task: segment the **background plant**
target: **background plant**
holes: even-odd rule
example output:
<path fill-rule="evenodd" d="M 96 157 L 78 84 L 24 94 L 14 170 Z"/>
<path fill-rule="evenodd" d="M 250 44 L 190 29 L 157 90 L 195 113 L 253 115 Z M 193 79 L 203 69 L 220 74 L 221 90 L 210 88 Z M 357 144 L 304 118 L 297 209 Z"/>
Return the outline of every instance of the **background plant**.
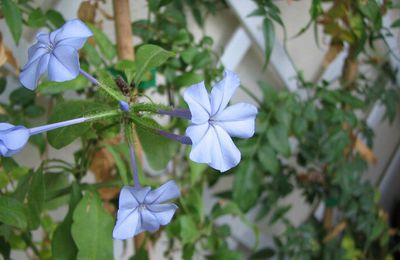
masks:
<path fill-rule="evenodd" d="M 390 255 L 395 245 L 391 244 L 388 223 L 384 212 L 378 206 L 379 192 L 361 176 L 373 159 L 369 148 L 373 143 L 373 131 L 366 125 L 366 115 L 373 104 L 378 101 L 386 106 L 386 119 L 393 120 L 396 114 L 398 92 L 395 71 L 389 64 L 390 51 L 381 52 L 391 28 L 383 28 L 382 18 L 388 10 L 398 8 L 388 0 L 379 5 L 376 1 L 330 1 L 325 7 L 320 0 L 313 0 L 310 11 L 310 22 L 304 27 L 323 27 L 323 33 L 331 38 L 325 61 L 327 65 L 344 49 L 348 50 L 341 77 L 331 82 L 311 82 L 299 72 L 298 87 L 306 92 L 306 97 L 284 90 L 279 91 L 266 82 L 258 82 L 265 98 L 261 99 L 249 93 L 259 105 L 256 137 L 239 143 L 243 158 L 240 166 L 223 175 L 219 174 L 210 168 L 189 161 L 186 149 L 171 141 L 138 128 L 139 150 L 143 150 L 150 167 L 141 168 L 140 176 L 142 184 L 156 186 L 167 178 L 176 180 L 183 191 L 178 205 L 180 210 L 171 224 L 159 232 L 142 236 L 136 240 L 137 253 L 134 258 L 146 257 L 152 245 L 165 233 L 169 242 L 165 256 L 172 258 L 176 250 L 181 250 L 184 259 L 189 259 L 198 254 L 214 259 L 241 259 L 245 256 L 229 248 L 226 241 L 231 235 L 231 226 L 215 224 L 218 219 L 225 215 L 237 216 L 258 235 L 257 221 L 267 218 L 270 225 L 280 221 L 287 226 L 283 235 L 274 238 L 275 248 L 261 248 L 251 253 L 253 258 L 265 258 L 274 255 L 306 259 L 335 258 L 382 258 Z M 120 143 L 120 122 L 108 119 L 92 124 L 86 124 L 36 136 L 29 140 L 43 157 L 39 167 L 30 169 L 9 158 L 1 158 L 0 189 L 0 232 L 1 252 L 6 259 L 11 249 L 24 250 L 38 258 L 63 257 L 74 259 L 77 253 L 98 254 L 99 259 L 109 259 L 113 251 L 111 233 L 119 189 L 125 180 L 130 181 L 128 146 Z M 149 61 L 145 52 L 140 54 L 140 45 L 133 47 L 137 50 L 134 61 L 118 57 L 116 47 L 101 30 L 97 20 L 99 16 L 109 20 L 109 14 L 102 7 L 101 1 L 83 2 L 78 12 L 79 18 L 88 22 L 95 38 L 86 44 L 81 52 L 81 67 L 118 88 L 123 92 L 128 88 L 134 93 L 130 98 L 138 102 L 154 91 L 166 96 L 170 106 L 184 106 L 178 90 L 204 79 L 208 85 L 220 77 L 222 69 L 218 62 L 218 54 L 212 51 L 213 39 L 205 35 L 197 43 L 187 26 L 186 10 L 191 12 L 197 24 L 203 26 L 206 15 L 214 15 L 227 5 L 222 1 L 193 0 L 149 1 L 148 19 L 132 22 L 133 33 L 141 38 L 143 44 L 153 44 L 174 53 L 169 59 L 162 59 L 142 76 L 146 79 L 137 85 L 138 69 Z M 97 92 L 86 79 L 81 76 L 74 80 L 62 83 L 42 82 L 38 88 L 41 98 L 40 103 L 33 92 L 19 87 L 10 94 L 9 102 L 1 104 L 1 120 L 31 126 L 33 118 L 47 117 L 50 123 L 105 109 L 113 103 L 108 96 Z M 2 14 L 17 45 L 24 27 L 55 29 L 64 23 L 63 15 L 54 10 L 43 10 L 32 1 L 2 0 Z M 293 226 L 285 216 L 292 206 L 277 203 L 295 190 L 300 189 L 308 204 L 315 206 L 322 202 L 325 206 L 324 218 L 320 220 L 311 215 L 300 226 Z M 256 1 L 258 8 L 250 15 L 263 16 L 267 64 L 273 47 L 275 31 L 274 22 L 284 29 L 279 9 L 271 0 Z M 203 197 L 204 189 L 233 174 L 234 181 L 231 188 L 216 195 L 219 199 L 210 212 L 205 211 Z M 77 139 L 81 141 L 81 148 L 75 152 L 73 162 L 48 158 L 48 145 L 61 149 Z M 55 223 L 48 211 L 68 204 L 68 212 L 62 222 Z M 182 120 L 170 119 L 163 128 L 183 134 L 187 124 Z M 244 214 L 255 207 L 259 208 L 256 222 L 249 221 Z M 64 92 L 73 91 L 85 99 L 64 100 Z M 11 52 L 6 52 L 6 61 L 18 72 L 18 66 Z M 83 180 L 90 169 L 96 177 L 95 183 L 88 183 Z M 34 240 L 31 233 L 39 228 L 43 230 L 42 240 Z M 0 90 L 4 91 L 8 82 L 5 76 L 0 80 Z M 156 84 L 156 77 L 165 77 L 165 84 Z M 157 124 L 153 118 L 147 117 L 148 124 Z M 88 207 L 93 209 L 88 216 L 83 209 Z M 154 170 L 164 173 L 155 176 Z M 124 85 L 119 77 L 130 84 Z M 400 25 L 396 20 L 392 27 Z M 289 143 L 297 143 L 295 148 Z"/>

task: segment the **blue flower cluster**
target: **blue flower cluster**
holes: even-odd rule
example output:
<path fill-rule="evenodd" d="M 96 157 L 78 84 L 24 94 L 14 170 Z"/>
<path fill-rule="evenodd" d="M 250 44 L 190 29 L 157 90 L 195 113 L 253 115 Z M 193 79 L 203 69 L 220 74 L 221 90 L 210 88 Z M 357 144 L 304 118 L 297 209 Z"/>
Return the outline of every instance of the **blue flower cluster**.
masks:
<path fill-rule="evenodd" d="M 234 72 L 226 70 L 222 80 L 213 87 L 210 95 L 207 91 L 203 81 L 186 89 L 184 93 L 184 99 L 190 109 L 159 110 L 158 113 L 191 120 L 191 124 L 186 131 L 186 136 L 181 136 L 159 130 L 159 134 L 185 144 L 191 144 L 190 160 L 200 163 L 205 163 L 217 170 L 224 172 L 236 166 L 240 162 L 241 154 L 230 137 L 248 138 L 254 135 L 255 127 L 255 120 L 257 113 L 257 108 L 251 104 L 243 103 L 228 106 L 229 101 L 240 85 L 240 80 Z M 37 35 L 37 42 L 28 50 L 28 60 L 20 75 L 20 82 L 27 88 L 31 90 L 35 89 L 42 74 L 48 71 L 48 79 L 52 81 L 64 81 L 73 79 L 80 74 L 86 77 L 94 84 L 98 84 L 97 79 L 80 69 L 78 51 L 92 34 L 85 24 L 76 18 L 68 22 L 60 28 L 53 32 L 47 33 L 42 32 Z M 179 188 L 174 181 L 169 181 L 153 191 L 150 187 L 141 187 L 137 172 L 133 146 L 130 142 L 130 152 L 134 183 L 134 187 L 124 186 L 120 193 L 117 220 L 113 233 L 114 239 L 128 239 L 144 231 L 154 232 L 159 229 L 161 225 L 167 225 L 171 220 L 178 206 L 166 202 L 180 196 Z M 90 117 L 84 117 L 33 128 L 27 128 L 23 126 L 15 126 L 8 123 L 0 123 L 0 155 L 5 157 L 14 155 L 23 149 L 31 135 L 38 134 L 58 128 L 89 121 Z M 119 101 L 119 109 L 123 112 L 129 112 L 129 104 L 124 101 Z"/>

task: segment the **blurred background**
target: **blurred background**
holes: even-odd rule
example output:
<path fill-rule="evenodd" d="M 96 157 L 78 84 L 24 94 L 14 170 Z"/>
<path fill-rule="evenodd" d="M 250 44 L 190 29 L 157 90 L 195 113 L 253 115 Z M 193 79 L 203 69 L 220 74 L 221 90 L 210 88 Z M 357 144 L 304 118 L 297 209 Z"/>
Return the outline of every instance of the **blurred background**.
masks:
<path fill-rule="evenodd" d="M 342 79 L 351 68 L 347 65 L 355 44 L 328 29 L 329 21 L 322 16 L 329 13 L 339 19 L 343 18 L 343 26 L 366 34 L 361 51 L 351 58 L 358 61 L 359 90 L 348 92 L 366 104 L 352 110 L 358 119 L 353 134 L 362 140 L 362 148 L 357 148 L 353 139 L 354 157 L 360 154 L 366 165 L 357 171 L 362 172 L 352 189 L 358 185 L 362 186 L 366 180 L 372 188 L 369 200 L 377 202 L 364 209 L 379 219 L 385 219 L 385 228 L 347 230 L 363 211 L 352 212 L 341 200 L 352 200 L 361 205 L 355 197 L 338 198 L 347 181 L 342 182 L 332 179 L 332 185 L 312 180 L 309 169 L 318 170 L 317 160 L 325 162 L 320 156 L 309 160 L 313 166 L 299 164 L 302 140 L 299 136 L 307 136 L 304 132 L 289 134 L 287 138 L 292 156 L 281 156 L 279 149 L 273 153 L 279 159 L 280 170 L 290 172 L 285 174 L 290 192 L 272 191 L 279 194 L 274 201 L 265 202 L 264 197 L 273 196 L 268 190 L 271 184 L 286 190 L 285 185 L 267 181 L 256 190 L 260 201 L 255 200 L 254 205 L 241 207 L 249 222 L 257 226 L 259 235 L 239 218 L 234 216 L 225 216 L 216 220 L 217 225 L 229 225 L 229 235 L 221 238 L 227 242 L 229 250 L 243 254 L 239 258 L 265 259 L 283 254 L 298 259 L 315 259 L 326 254 L 332 257 L 335 246 L 342 249 L 342 259 L 381 259 L 393 256 L 398 226 L 391 226 L 391 217 L 399 224 L 400 168 L 400 122 L 397 99 L 390 108 L 392 114 L 388 120 L 388 107 L 380 98 L 379 94 L 372 94 L 364 89 L 373 88 L 380 93 L 390 89 L 396 89 L 392 93 L 398 94 L 399 31 L 394 23 L 400 18 L 395 1 L 331 1 L 291 0 L 271 1 L 228 0 L 224 1 L 182 1 L 185 28 L 191 35 L 191 41 L 198 42 L 208 36 L 212 38 L 211 51 L 215 54 L 216 66 L 223 66 L 235 71 L 241 78 L 242 85 L 262 102 L 268 103 L 267 91 L 260 86 L 259 81 L 266 82 L 275 89 L 295 96 L 295 100 L 300 103 L 319 93 L 316 88 L 307 86 L 306 82 L 333 91 L 346 89 Z M 18 47 L 14 42 L 4 18 L 0 22 L 3 44 L 10 48 L 19 65 L 26 63 L 27 49 L 34 41 L 38 28 L 24 28 Z M 210 185 L 209 181 L 198 185 L 203 185 L 202 200 L 206 216 L 215 204 L 221 201 L 220 193 L 231 189 L 235 182 L 235 172 L 222 177 Z M 32 6 L 46 10 L 53 9 L 61 13 L 66 20 L 80 16 L 88 18 L 81 1 L 30 0 Z M 83 1 L 97 5 L 96 16 L 92 21 L 115 43 L 115 34 L 112 1 Z M 149 10 L 149 2 L 144 0 L 130 0 L 130 13 L 133 24 L 133 41 L 136 46 L 146 42 L 142 34 L 136 35 L 135 22 L 163 15 L 162 11 Z M 42 157 L 32 144 L 15 157 L 16 162 L 28 167 L 39 167 Z M 82 143 L 78 140 L 60 150 L 49 147 L 49 157 L 73 162 L 75 153 Z M 1 67 L 3 76 L 8 73 L 6 90 L 0 95 L 0 102 L 7 103 L 11 92 L 20 87 L 16 77 L 8 72 L 14 68 L 9 63 Z M 135 250 L 133 244 L 114 241 L 114 258 L 119 259 L 129 259 Z M 219 255 L 211 249 L 201 248 L 190 257 L 185 257 L 181 250 L 172 251 L 172 256 L 198 259 L 209 257 L 206 252 L 211 252 L 215 259 L 231 259 L 229 254 Z M 153 259 L 165 258 L 164 251 L 170 246 L 168 236 L 164 235 L 152 247 L 149 253 Z M 353 29 L 351 20 L 348 25 L 342 14 L 358 16 L 357 10 L 364 16 L 360 18 L 365 27 Z M 235 95 L 232 102 L 249 102 L 261 106 L 241 88 Z M 359 5 L 365 5 L 380 18 L 380 27 L 370 26 L 370 16 Z M 67 205 L 49 212 L 56 221 L 62 221 L 68 209 Z M 149 88 L 146 93 L 159 102 L 168 103 L 168 96 Z M 393 72 L 389 83 L 379 78 L 384 62 Z M 325 105 L 323 98 L 317 96 L 311 104 L 317 109 L 323 109 Z M 300 229 L 306 224 L 316 222 L 323 228 L 312 231 Z M 26 259 L 26 254 L 17 249 L 12 251 L 12 259 Z M 286 236 L 298 236 L 300 240 L 308 240 L 311 245 L 303 245 L 298 241 L 290 242 Z M 158 85 L 166 84 L 165 70 L 160 72 L 156 80 Z M 63 94 L 66 99 L 79 99 L 83 96 L 70 91 Z M 266 157 L 258 156 L 255 160 L 259 164 L 274 164 Z M 151 1 L 161 10 L 165 10 L 168 1 Z M 97 182 L 94 174 L 89 172 L 83 179 L 87 182 Z M 333 110 L 346 110 L 337 100 L 329 117 L 334 117 Z M 390 242 L 380 247 L 373 244 L 384 239 L 386 233 Z M 326 146 L 333 151 L 341 141 L 336 139 Z M 327 168 L 321 175 L 339 172 L 338 168 Z M 260 173 L 263 179 L 277 178 L 275 174 Z M 153 174 L 159 174 L 146 162 L 144 168 Z M 275 29 L 271 31 L 265 21 L 269 16 Z M 334 199 L 333 213 L 328 213 L 327 205 Z M 343 3 L 342 7 L 330 12 L 334 3 Z M 265 215 L 259 216 L 266 203 L 270 208 Z M 39 242 L 42 234 L 40 230 L 32 233 Z M 290 117 L 293 127 L 296 117 L 302 117 L 294 112 Z M 207 11 L 196 13 L 190 8 L 196 6 Z M 156 36 L 153 40 L 151 30 L 148 42 L 158 44 Z M 38 95 L 38 103 L 45 103 L 47 97 Z M 347 119 L 340 119 L 331 123 L 339 126 Z M 369 136 L 364 135 L 364 126 L 373 134 Z M 366 242 L 365 237 L 374 236 L 374 241 Z M 375 40 L 379 41 L 372 47 L 367 44 Z M 317 6 L 322 10 L 318 13 L 313 13 Z M 40 117 L 35 122 L 43 122 L 44 117 Z M 325 226 L 329 214 L 331 223 Z M 340 43 L 334 48 L 333 39 Z M 285 96 L 280 104 L 285 107 Z M 267 11 L 253 13 L 261 8 Z M 281 210 L 277 216 L 273 210 Z M 379 222 L 375 219 L 367 225 Z M 373 59 L 378 60 L 376 64 L 371 64 Z M 336 158 L 335 165 L 342 160 Z M 265 172 L 271 172 L 267 165 Z M 301 31 L 309 24 L 308 30 Z M 300 178 L 310 178 L 303 182 Z M 321 190 L 315 186 L 325 186 Z M 274 14 L 275 7 L 280 11 Z M 374 192 L 380 195 L 377 200 Z M 329 86 L 324 86 L 324 79 Z M 371 99 L 368 95 L 377 96 Z M 267 103 L 267 111 L 271 110 Z"/>

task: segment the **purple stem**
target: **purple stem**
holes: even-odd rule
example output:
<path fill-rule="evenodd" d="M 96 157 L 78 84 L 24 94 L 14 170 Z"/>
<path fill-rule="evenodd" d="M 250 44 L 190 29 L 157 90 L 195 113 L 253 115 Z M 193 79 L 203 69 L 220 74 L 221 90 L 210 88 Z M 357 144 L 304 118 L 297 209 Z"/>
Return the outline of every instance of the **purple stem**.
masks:
<path fill-rule="evenodd" d="M 189 109 L 183 109 L 177 108 L 179 109 L 169 110 L 163 110 L 161 109 L 157 111 L 160 114 L 172 116 L 189 120 L 191 120 L 192 115 Z"/>
<path fill-rule="evenodd" d="M 130 153 L 131 164 L 132 170 L 134 183 L 134 187 L 137 188 L 141 188 L 141 187 L 137 171 L 136 161 L 134 149 L 133 144 L 131 144 L 129 145 Z"/>
<path fill-rule="evenodd" d="M 96 85 L 97 85 L 101 84 L 91 75 L 85 71 L 81 69 L 79 70 L 81 71 L 79 71 L 81 75 L 82 75 L 86 78 L 91 82 Z"/>
<path fill-rule="evenodd" d="M 191 139 L 187 136 L 178 135 L 161 130 L 159 130 L 158 133 L 162 136 L 166 137 L 172 140 L 179 142 L 183 144 L 192 145 L 192 143 Z"/>
<path fill-rule="evenodd" d="M 30 135 L 33 135 L 49 131 L 55 129 L 63 127 L 81 123 L 82 123 L 89 119 L 82 117 L 80 118 L 78 118 L 60 122 L 46 125 L 41 126 L 37 127 L 31 128 L 29 130 Z"/>

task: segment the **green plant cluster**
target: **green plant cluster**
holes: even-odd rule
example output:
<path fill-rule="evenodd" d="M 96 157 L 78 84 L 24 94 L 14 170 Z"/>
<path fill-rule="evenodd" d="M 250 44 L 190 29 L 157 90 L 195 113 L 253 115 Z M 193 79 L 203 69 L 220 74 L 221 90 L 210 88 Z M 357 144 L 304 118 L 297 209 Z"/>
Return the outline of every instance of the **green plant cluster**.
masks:
<path fill-rule="evenodd" d="M 258 82 L 264 98 L 256 97 L 252 92 L 242 87 L 259 105 L 255 137 L 238 141 L 242 156 L 241 164 L 227 173 L 220 174 L 205 166 L 188 161 L 188 149 L 151 132 L 155 128 L 184 133 L 187 123 L 182 120 L 172 119 L 161 127 L 150 113 L 159 108 L 184 107 L 179 89 L 204 80 L 209 87 L 220 75 L 223 69 L 218 63 L 219 55 L 212 50 L 213 39 L 205 34 L 197 41 L 188 28 L 188 12 L 201 28 L 207 16 L 216 14 L 228 6 L 222 1 L 196 0 L 149 0 L 147 19 L 132 22 L 133 33 L 143 41 L 136 47 L 136 61 L 118 60 L 115 44 L 96 25 L 89 25 L 94 34 L 95 45 L 89 41 L 81 52 L 81 67 L 97 77 L 103 86 L 99 91 L 81 76 L 71 81 L 59 83 L 43 81 L 38 88 L 38 96 L 22 87 L 12 91 L 7 102 L 1 102 L 0 121 L 30 126 L 44 118 L 50 123 L 100 113 L 116 107 L 115 98 L 137 100 L 128 118 L 136 124 L 136 131 L 151 170 L 139 167 L 139 176 L 143 185 L 156 186 L 168 177 L 177 181 L 183 193 L 178 203 L 179 209 L 172 223 L 154 234 L 145 233 L 146 243 L 155 244 L 164 233 L 168 241 L 164 256 L 172 259 L 178 250 L 185 260 L 198 255 L 211 259 L 265 259 L 271 257 L 305 259 L 388 259 L 396 246 L 391 241 L 388 221 L 379 205 L 379 191 L 362 177 L 370 162 L 355 145 L 360 140 L 372 147 L 374 132 L 366 123 L 366 115 L 377 101 L 386 107 L 386 119 L 391 121 L 395 118 L 399 99 L 395 70 L 390 64 L 391 51 L 381 51 L 392 29 L 400 25 L 398 20 L 389 28 L 383 27 L 382 18 L 388 10 L 398 8 L 389 1 L 379 4 L 376 0 L 338 1 L 313 0 L 310 9 L 310 21 L 298 36 L 312 25 L 323 28 L 323 33 L 331 38 L 330 51 L 333 56 L 345 48 L 349 49 L 341 76 L 333 81 L 310 82 L 299 71 L 298 88 L 306 93 L 305 97 L 287 90 L 278 90 L 266 82 Z M 39 259 L 73 259 L 78 258 L 113 259 L 112 231 L 118 194 L 111 190 L 131 183 L 128 145 L 120 143 L 121 119 L 112 117 L 61 129 L 29 139 L 43 160 L 33 170 L 9 158 L 1 158 L 0 181 L 0 253 L 9 260 L 10 250 L 22 250 Z M 2 0 L 1 11 L 17 45 L 24 27 L 53 29 L 65 23 L 62 14 L 52 9 L 45 11 L 31 1 Z M 229 249 L 228 241 L 233 238 L 232 227 L 218 221 L 225 216 L 237 218 L 259 237 L 258 223 L 285 224 L 285 232 L 274 238 L 274 248 L 255 245 L 248 252 Z M 249 15 L 263 17 L 266 65 L 273 49 L 276 24 L 285 29 L 279 8 L 270 0 L 257 1 L 257 9 Z M 286 215 L 293 207 L 279 202 L 296 190 L 300 190 L 307 204 L 313 209 L 322 203 L 325 207 L 324 219 L 317 219 L 313 213 L 298 226 L 293 225 Z M 90 183 L 84 181 L 90 170 L 99 171 L 93 164 L 109 156 L 111 170 L 115 177 Z M 47 158 L 49 146 L 60 149 L 75 141 L 80 143 L 71 160 Z M 228 189 L 214 195 L 217 201 L 209 211 L 204 202 L 205 193 L 218 182 L 232 183 Z M 168 104 L 142 104 L 156 92 L 167 97 Z M 64 206 L 69 208 L 63 220 L 57 222 L 49 212 Z M 143 246 L 131 259 L 146 259 L 149 253 Z M 126 81 L 131 94 L 126 96 L 117 78 Z M 0 94 L 7 89 L 7 80 L 5 76 L 0 79 Z M 33 239 L 33 232 L 39 228 L 44 232 L 41 240 Z M 250 221 L 246 214 L 251 210 L 256 210 L 256 219 Z M 74 92 L 81 98 L 65 99 L 64 94 Z M 156 83 L 158 77 L 165 79 L 161 85 Z M 154 171 L 163 172 L 155 176 Z"/>

